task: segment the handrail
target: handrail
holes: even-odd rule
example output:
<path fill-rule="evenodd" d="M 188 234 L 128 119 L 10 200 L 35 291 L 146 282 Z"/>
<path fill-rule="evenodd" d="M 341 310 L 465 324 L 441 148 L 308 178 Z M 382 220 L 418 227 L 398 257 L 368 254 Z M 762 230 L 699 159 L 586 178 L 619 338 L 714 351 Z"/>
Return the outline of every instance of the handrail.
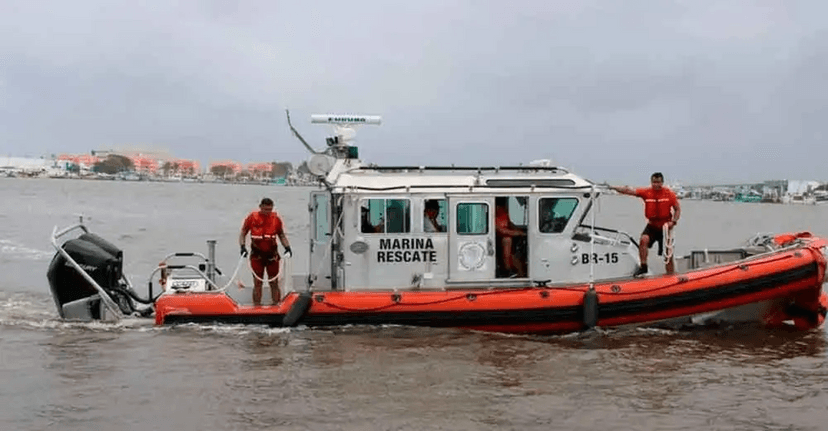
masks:
<path fill-rule="evenodd" d="M 220 287 L 214 282 L 203 272 L 197 267 L 189 264 L 175 265 L 165 265 L 156 267 L 151 273 L 148 278 L 148 283 L 151 283 L 154 276 L 157 272 L 164 270 L 187 269 L 192 269 L 208 283 L 214 288 L 210 291 L 217 292 L 224 292 L 232 283 L 236 278 L 241 266 L 241 263 L 244 259 L 244 257 L 240 257 L 235 268 L 233 273 L 226 284 Z M 199 253 L 191 253 L 195 255 Z"/>
<path fill-rule="evenodd" d="M 164 262 L 173 257 L 198 257 L 205 261 L 205 262 L 209 262 L 209 259 L 204 255 L 200 253 L 196 252 L 178 252 L 176 253 L 171 253 L 164 257 L 165 258 L 161 261 Z"/>
<path fill-rule="evenodd" d="M 86 233 L 90 233 L 82 222 L 68 227 L 58 232 L 57 230 L 57 226 L 54 226 L 52 235 L 53 241 L 73 230 L 78 228 L 82 229 Z"/>
<path fill-rule="evenodd" d="M 186 269 L 190 269 L 194 271 L 199 275 L 216 290 L 220 290 L 219 286 L 218 286 L 203 272 L 197 267 L 193 265 L 187 264 L 183 264 L 181 265 L 171 265 L 159 266 L 154 269 L 150 274 L 148 278 L 148 283 L 151 283 L 153 276 L 158 272 L 164 270 Z"/>
<path fill-rule="evenodd" d="M 478 167 L 470 166 L 360 166 L 360 169 L 366 170 L 383 171 L 396 171 L 405 170 L 418 171 L 422 170 L 443 171 L 476 171 L 480 172 L 485 171 L 545 171 L 567 173 L 571 173 L 563 167 L 535 166 L 482 166 Z"/>
<path fill-rule="evenodd" d="M 590 226 L 581 224 L 575 227 L 575 233 L 590 233 L 589 230 L 600 231 L 612 234 L 614 234 L 614 238 L 611 238 L 609 235 L 605 236 L 599 233 L 595 233 L 596 237 L 602 238 L 607 240 L 612 244 L 616 244 L 620 243 L 623 238 L 629 239 L 629 242 L 637 247 L 638 245 L 634 238 L 628 233 L 623 231 L 595 226 L 594 229 Z M 578 228 L 581 228 L 588 231 L 577 232 Z"/>
<path fill-rule="evenodd" d="M 423 189 L 446 188 L 460 189 L 467 190 L 471 187 L 478 189 L 527 189 L 531 188 L 547 190 L 564 190 L 568 191 L 573 190 L 577 191 L 590 189 L 592 185 L 574 185 L 570 186 L 556 185 L 531 184 L 505 185 L 470 184 L 426 184 L 404 185 L 398 185 L 382 187 L 372 187 L 356 185 L 340 186 L 355 190 L 378 191 L 406 190 L 413 189 Z"/>

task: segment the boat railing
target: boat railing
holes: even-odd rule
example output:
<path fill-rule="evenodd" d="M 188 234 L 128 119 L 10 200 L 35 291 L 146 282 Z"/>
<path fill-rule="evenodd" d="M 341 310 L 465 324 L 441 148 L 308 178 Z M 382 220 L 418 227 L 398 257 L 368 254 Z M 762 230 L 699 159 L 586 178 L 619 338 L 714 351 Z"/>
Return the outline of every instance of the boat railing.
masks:
<path fill-rule="evenodd" d="M 764 258 L 772 254 L 799 248 L 806 244 L 808 240 L 805 238 L 798 238 L 785 245 L 780 246 L 775 243 L 775 234 L 771 233 L 764 233 L 760 232 L 748 239 L 743 247 L 731 249 L 717 249 L 713 250 L 706 248 L 699 250 L 693 250 L 687 255 L 678 258 L 686 260 L 686 270 L 692 270 L 720 265 L 728 264 L 739 261 L 748 262 Z"/>
<path fill-rule="evenodd" d="M 457 172 L 471 171 L 480 173 L 485 172 L 494 172 L 496 173 L 504 171 L 523 172 L 542 172 L 566 174 L 570 172 L 563 167 L 543 166 L 481 166 L 477 167 L 473 166 L 417 166 L 402 165 L 398 166 L 360 166 L 359 169 L 381 172 L 402 172 L 433 171 L 459 171 Z"/>
<path fill-rule="evenodd" d="M 208 279 L 215 281 L 215 275 L 217 274 L 221 275 L 221 271 L 215 265 L 207 256 L 197 252 L 175 252 L 165 256 L 159 264 L 159 267 L 165 267 L 170 271 L 177 269 L 184 269 L 190 265 L 180 262 L 173 263 L 170 261 L 186 258 L 193 258 L 197 260 L 198 270 Z"/>
<path fill-rule="evenodd" d="M 157 300 L 157 298 L 153 296 L 153 287 L 152 280 L 156 273 L 163 272 L 162 279 L 166 280 L 165 277 L 170 271 L 187 269 L 198 275 L 200 279 L 204 279 L 206 283 L 212 287 L 211 291 L 219 291 L 223 290 L 228 286 L 220 287 L 205 273 L 196 266 L 191 264 L 177 264 L 173 265 L 160 265 L 150 273 L 148 280 L 148 288 L 150 297 Z M 162 290 L 166 290 L 162 282 Z"/>
<path fill-rule="evenodd" d="M 589 242 L 591 233 L 594 229 L 595 233 L 595 238 L 597 243 L 603 243 L 611 245 L 626 244 L 631 244 L 638 248 L 638 244 L 632 236 L 625 232 L 613 229 L 595 226 L 581 224 L 576 227 L 573 238 L 580 235 L 586 235 L 585 240 Z"/>
<path fill-rule="evenodd" d="M 187 270 L 199 279 L 203 279 L 208 286 L 207 290 L 214 293 L 225 292 L 236 278 L 241 267 L 244 257 L 240 257 L 232 274 L 228 279 L 227 283 L 220 287 L 216 281 L 216 275 L 224 276 L 220 269 L 215 265 L 215 261 L 209 257 L 197 252 L 179 252 L 168 254 L 150 274 L 147 281 L 149 296 L 154 300 L 152 279 L 160 272 L 162 280 L 172 279 L 172 272 L 175 271 Z M 190 263 L 182 263 L 170 264 L 171 259 L 195 258 L 201 261 L 196 264 Z M 209 255 L 214 256 L 215 241 L 208 241 Z M 162 290 L 166 291 L 167 289 L 162 282 Z"/>
<path fill-rule="evenodd" d="M 116 320 L 120 319 L 122 311 L 109 295 L 65 250 L 58 243 L 59 238 L 67 234 L 76 230 L 80 230 L 85 233 L 89 233 L 88 228 L 83 223 L 83 218 L 81 215 L 78 223 L 58 231 L 57 225 L 53 228 L 53 232 L 51 238 L 51 243 L 55 249 L 97 292 L 105 306 L 111 311 L 113 316 Z"/>

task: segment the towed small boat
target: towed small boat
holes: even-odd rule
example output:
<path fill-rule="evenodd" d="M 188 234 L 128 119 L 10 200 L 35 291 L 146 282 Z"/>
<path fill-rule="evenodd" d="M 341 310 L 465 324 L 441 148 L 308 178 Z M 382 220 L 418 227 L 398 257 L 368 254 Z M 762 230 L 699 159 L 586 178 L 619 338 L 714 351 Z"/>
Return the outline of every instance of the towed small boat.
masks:
<path fill-rule="evenodd" d="M 49 284 L 61 318 L 85 320 L 112 320 L 128 315 L 154 317 L 156 324 L 219 322 L 268 325 L 278 327 L 389 324 L 463 328 L 508 333 L 548 334 L 633 325 L 700 325 L 714 323 L 750 323 L 771 327 L 788 326 L 804 330 L 822 325 L 828 308 L 828 296 L 822 291 L 826 276 L 826 240 L 806 232 L 756 236 L 740 247 L 727 250 L 700 250 L 674 259 L 670 240 L 665 255 L 675 260 L 677 273 L 639 278 L 632 277 L 638 267 L 638 245 L 628 233 L 595 226 L 593 209 L 601 193 L 595 184 L 564 169 L 545 163 L 511 167 L 474 167 L 376 166 L 363 163 L 351 141 L 356 126 L 380 123 L 379 116 L 314 115 L 312 122 L 332 124 L 337 128 L 325 151 L 314 151 L 291 125 L 292 131 L 313 154 L 308 165 L 323 187 L 310 193 L 310 274 L 291 274 L 290 265 L 285 265 L 278 281 L 286 294 L 273 306 L 242 305 L 227 294 L 243 261 L 228 277 L 215 265 L 215 242 L 208 241 L 208 253 L 171 253 L 150 273 L 147 294 L 141 297 L 123 273 L 123 252 L 79 223 L 53 232 L 52 243 L 57 251 L 48 271 Z M 60 244 L 61 237 L 77 230 L 81 234 Z M 154 283 L 162 287 L 156 296 Z"/>

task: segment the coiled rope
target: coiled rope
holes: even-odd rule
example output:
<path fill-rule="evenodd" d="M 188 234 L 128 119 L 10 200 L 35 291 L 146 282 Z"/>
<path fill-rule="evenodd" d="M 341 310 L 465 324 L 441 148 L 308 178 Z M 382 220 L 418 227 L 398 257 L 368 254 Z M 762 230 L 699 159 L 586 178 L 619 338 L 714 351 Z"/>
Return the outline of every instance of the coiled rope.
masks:
<path fill-rule="evenodd" d="M 241 257 L 240 257 L 235 268 L 233 273 L 226 284 L 218 290 L 222 291 L 226 290 L 237 276 L 239 271 L 241 267 L 242 260 L 245 258 Z"/>
<path fill-rule="evenodd" d="M 673 229 L 669 227 L 669 223 L 665 223 L 662 228 L 663 230 L 664 253 L 663 258 L 665 264 L 669 263 L 672 260 L 674 251 L 675 239 L 673 233 Z"/>
<path fill-rule="evenodd" d="M 267 279 L 260 278 L 255 272 L 252 267 L 252 265 L 250 261 L 250 259 L 248 259 L 248 267 L 249 267 L 254 278 L 260 281 L 269 283 L 277 279 L 281 273 L 281 270 L 277 272 L 277 274 L 271 278 Z M 267 266 L 266 264 L 265 267 Z"/>

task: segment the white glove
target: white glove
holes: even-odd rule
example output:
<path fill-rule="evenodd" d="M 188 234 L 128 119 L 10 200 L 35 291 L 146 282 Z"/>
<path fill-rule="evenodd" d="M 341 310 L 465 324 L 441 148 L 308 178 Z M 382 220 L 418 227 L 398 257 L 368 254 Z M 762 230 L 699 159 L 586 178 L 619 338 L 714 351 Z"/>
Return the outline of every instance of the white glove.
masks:
<path fill-rule="evenodd" d="M 287 258 L 292 258 L 292 251 L 290 247 L 285 247 L 284 257 Z"/>

